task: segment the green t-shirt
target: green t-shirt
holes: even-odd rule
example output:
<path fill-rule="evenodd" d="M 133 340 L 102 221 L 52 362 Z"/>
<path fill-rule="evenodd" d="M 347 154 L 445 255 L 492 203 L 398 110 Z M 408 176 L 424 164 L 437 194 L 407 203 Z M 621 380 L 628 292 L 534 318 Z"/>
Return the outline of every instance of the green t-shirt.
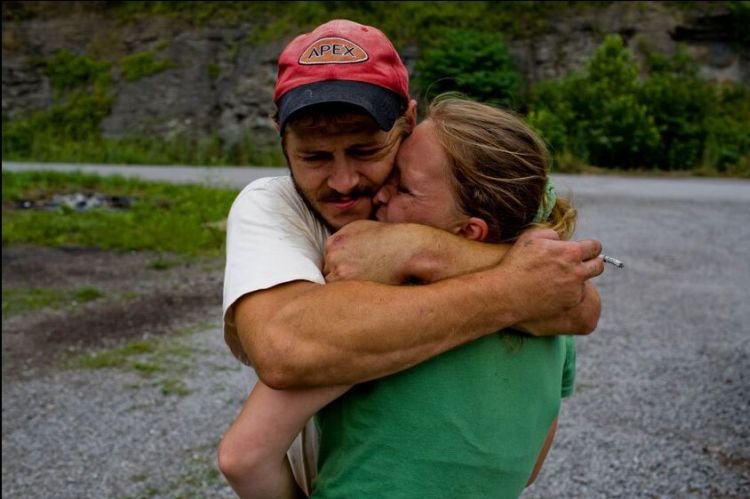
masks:
<path fill-rule="evenodd" d="M 535 338 L 494 334 L 455 349 L 403 372 L 358 386 L 320 411 L 316 417 L 321 442 L 318 460 L 318 474 L 313 490 L 313 498 L 513 498 L 519 496 L 528 479 L 551 424 L 558 413 L 561 397 L 572 393 L 575 369 L 575 345 L 572 337 Z"/>

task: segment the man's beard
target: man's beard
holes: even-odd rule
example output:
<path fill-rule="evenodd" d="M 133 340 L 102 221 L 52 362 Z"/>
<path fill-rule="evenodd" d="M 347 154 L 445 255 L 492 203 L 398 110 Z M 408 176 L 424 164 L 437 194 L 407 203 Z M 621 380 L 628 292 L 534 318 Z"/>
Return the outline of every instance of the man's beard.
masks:
<path fill-rule="evenodd" d="M 352 198 L 365 197 L 373 198 L 375 193 L 373 187 L 360 187 L 358 186 L 350 193 L 345 196 L 331 189 L 326 190 L 317 202 L 334 202 L 344 197 Z M 307 195 L 297 182 L 294 176 L 292 169 L 290 168 L 290 175 L 295 189 L 307 207 L 326 228 L 332 233 L 336 232 L 340 227 L 334 227 L 323 215 L 310 200 Z M 372 211 L 367 218 L 372 218 Z"/>

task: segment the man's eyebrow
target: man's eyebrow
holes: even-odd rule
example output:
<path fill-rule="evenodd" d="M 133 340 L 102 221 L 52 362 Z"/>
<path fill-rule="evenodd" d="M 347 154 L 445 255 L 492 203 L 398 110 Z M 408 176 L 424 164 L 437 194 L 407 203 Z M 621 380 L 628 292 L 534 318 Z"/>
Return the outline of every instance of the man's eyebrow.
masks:
<path fill-rule="evenodd" d="M 320 149 L 310 146 L 312 147 L 306 148 L 297 148 L 294 152 L 295 154 L 300 155 L 304 155 L 317 154 L 327 152 L 329 152 L 322 149 Z"/>
<path fill-rule="evenodd" d="M 376 145 L 380 145 L 386 142 L 378 137 L 371 137 L 369 138 L 363 137 L 358 141 L 351 144 L 354 146 L 361 146 Z"/>
<path fill-rule="evenodd" d="M 387 146 L 387 142 L 374 139 L 369 141 L 351 144 L 347 149 L 353 149 L 357 148 L 361 149 L 372 148 L 381 148 Z"/>

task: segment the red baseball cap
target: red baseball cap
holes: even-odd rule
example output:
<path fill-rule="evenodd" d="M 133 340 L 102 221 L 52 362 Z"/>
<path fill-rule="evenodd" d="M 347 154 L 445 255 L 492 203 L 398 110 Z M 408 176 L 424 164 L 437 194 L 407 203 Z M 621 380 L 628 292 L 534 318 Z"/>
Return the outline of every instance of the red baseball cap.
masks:
<path fill-rule="evenodd" d="M 274 96 L 278 111 L 278 118 L 281 132 L 291 114 L 309 106 L 327 103 L 348 103 L 364 109 L 383 130 L 390 130 L 397 118 L 403 114 L 409 101 L 407 70 L 390 40 L 378 29 L 347 20 L 332 20 L 318 27 L 310 33 L 300 35 L 287 45 L 280 55 L 278 62 L 278 73 Z"/>

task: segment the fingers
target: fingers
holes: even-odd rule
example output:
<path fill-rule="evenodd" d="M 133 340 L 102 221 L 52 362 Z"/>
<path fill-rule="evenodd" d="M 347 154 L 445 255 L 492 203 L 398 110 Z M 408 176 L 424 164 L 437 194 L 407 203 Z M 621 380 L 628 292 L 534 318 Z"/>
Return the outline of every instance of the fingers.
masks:
<path fill-rule="evenodd" d="M 585 270 L 585 274 L 588 279 L 601 275 L 604 271 L 604 261 L 601 259 L 595 256 L 583 261 L 582 265 Z"/>
<path fill-rule="evenodd" d="M 529 229 L 523 232 L 519 239 L 527 241 L 534 239 L 544 239 L 559 240 L 559 234 L 555 231 L 551 229 L 541 229 L 536 228 L 532 229 Z"/>
<path fill-rule="evenodd" d="M 591 259 L 598 257 L 602 250 L 602 246 L 600 242 L 596 240 L 587 239 L 589 240 L 581 240 L 577 242 L 581 251 L 581 259 L 585 261 Z"/>
<path fill-rule="evenodd" d="M 601 275 L 604 271 L 604 261 L 597 257 L 601 254 L 602 248 L 600 241 L 588 239 L 590 240 L 585 240 L 577 241 L 577 243 L 581 252 L 581 258 L 583 267 L 588 280 L 589 279 Z"/>

